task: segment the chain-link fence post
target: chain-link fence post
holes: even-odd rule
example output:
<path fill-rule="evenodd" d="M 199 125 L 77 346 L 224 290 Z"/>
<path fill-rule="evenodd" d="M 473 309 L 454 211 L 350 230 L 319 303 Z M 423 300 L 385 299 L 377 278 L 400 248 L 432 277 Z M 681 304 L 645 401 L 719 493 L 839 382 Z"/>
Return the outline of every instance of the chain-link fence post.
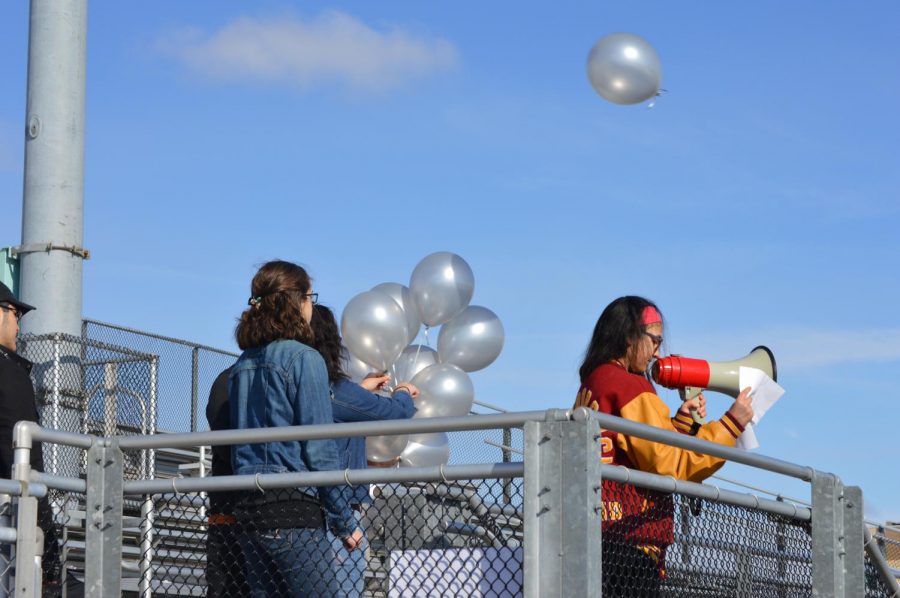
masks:
<path fill-rule="evenodd" d="M 856 597 L 865 595 L 864 553 L 863 545 L 862 493 L 858 487 L 844 487 L 840 479 L 832 474 L 815 472 L 812 481 L 812 584 L 814 596 L 843 597 Z"/>
<path fill-rule="evenodd" d="M 502 431 L 502 442 L 503 446 L 502 451 L 502 460 L 505 464 L 511 462 L 511 452 L 510 448 L 512 444 L 512 431 L 508 428 L 504 428 Z M 512 501 L 512 490 L 511 481 L 507 479 L 503 483 L 503 503 L 508 506 Z"/>
<path fill-rule="evenodd" d="M 36 497 L 24 495 L 17 498 L 16 503 L 15 596 L 25 598 L 31 598 L 41 595 L 41 578 L 40 557 L 43 551 L 42 535 L 37 525 L 38 501 Z M 26 488 L 31 473 L 30 460 L 31 447 L 20 447 L 17 442 L 14 453 L 13 478 L 21 481 Z"/>
<path fill-rule="evenodd" d="M 12 545 L 5 543 L 0 543 L 0 598 L 5 598 L 10 595 L 10 570 L 12 563 L 10 551 Z M 0 494 L 0 528 L 6 529 L 10 527 L 12 522 L 11 517 L 12 499 L 10 495 L 6 494 Z"/>
<path fill-rule="evenodd" d="M 190 431 L 194 432 L 198 431 L 199 390 L 199 348 L 193 346 L 191 356 L 191 398 Z"/>
<path fill-rule="evenodd" d="M 90 598 L 101 598 L 105 596 L 119 596 L 121 592 L 121 567 L 123 500 L 123 455 L 117 445 L 103 446 L 97 443 L 88 450 L 87 481 L 85 572 L 86 596 Z"/>
<path fill-rule="evenodd" d="M 526 598 L 558 595 L 561 588 L 566 588 L 567 597 L 595 597 L 601 595 L 602 570 L 601 565 L 601 498 L 600 494 L 601 466 L 599 443 L 600 427 L 596 420 L 588 417 L 574 421 L 551 421 L 529 422 L 525 423 L 525 472 L 524 589 Z"/>

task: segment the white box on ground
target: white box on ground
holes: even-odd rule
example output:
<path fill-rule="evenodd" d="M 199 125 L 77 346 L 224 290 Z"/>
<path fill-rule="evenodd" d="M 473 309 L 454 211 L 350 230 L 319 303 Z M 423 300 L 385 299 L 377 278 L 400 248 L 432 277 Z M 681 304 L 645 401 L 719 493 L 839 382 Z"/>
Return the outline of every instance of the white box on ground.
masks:
<path fill-rule="evenodd" d="M 389 598 L 397 598 L 411 596 L 445 598 L 451 596 L 512 598 L 522 596 L 522 548 L 473 548 L 391 551 L 390 583 Z"/>

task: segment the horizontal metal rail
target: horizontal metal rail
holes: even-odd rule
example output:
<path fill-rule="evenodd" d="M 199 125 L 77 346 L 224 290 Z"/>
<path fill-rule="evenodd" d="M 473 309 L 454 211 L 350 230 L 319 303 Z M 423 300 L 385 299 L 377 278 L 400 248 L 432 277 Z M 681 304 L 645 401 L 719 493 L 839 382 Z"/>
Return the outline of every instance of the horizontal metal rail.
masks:
<path fill-rule="evenodd" d="M 38 334 L 37 335 L 27 334 L 21 336 L 19 341 L 26 345 L 30 342 L 69 342 L 88 346 L 92 348 L 104 350 L 123 355 L 128 355 L 145 360 L 156 359 L 156 355 L 141 352 L 136 350 L 107 343 L 101 341 L 63 333 Z"/>
<path fill-rule="evenodd" d="M 94 325 L 142 336 L 173 343 L 188 347 L 201 349 L 212 352 L 233 357 L 237 359 L 240 355 L 225 350 L 180 339 L 152 333 L 124 326 L 113 324 L 92 319 L 84 318 L 83 322 L 90 325 Z M 98 342 L 88 338 L 87 342 Z"/>
<path fill-rule="evenodd" d="M 264 491 L 270 489 L 286 488 L 410 482 L 432 482 L 456 480 L 517 478 L 524 475 L 524 463 L 499 463 L 491 464 L 401 468 L 391 469 L 369 469 L 271 474 L 222 476 L 160 480 L 125 481 L 124 494 L 180 494 L 194 492 L 245 490 Z"/>
<path fill-rule="evenodd" d="M 47 492 L 47 486 L 41 483 L 34 483 L 24 484 L 17 480 L 0 479 L 0 494 L 7 494 L 13 496 L 21 496 L 26 495 L 40 498 L 46 496 Z"/>
<path fill-rule="evenodd" d="M 812 467 L 798 465 L 790 462 L 707 441 L 688 435 L 670 431 L 580 407 L 573 412 L 573 419 L 597 418 L 602 428 L 668 445 L 722 458 L 734 462 L 796 478 L 806 481 L 811 481 L 815 471 Z"/>
<path fill-rule="evenodd" d="M 31 474 L 31 480 L 45 485 L 49 488 L 79 493 L 86 493 L 87 485 L 85 479 L 65 477 L 34 471 Z"/>
<path fill-rule="evenodd" d="M 15 544 L 17 540 L 17 529 L 12 527 L 0 527 L 0 543 L 11 544 Z"/>
<path fill-rule="evenodd" d="M 601 465 L 603 479 L 630 484 L 644 488 L 669 493 L 675 493 L 748 508 L 756 509 L 802 521 L 811 521 L 811 509 L 787 503 L 761 498 L 755 495 L 735 492 L 715 486 L 691 482 L 612 465 Z"/>
<path fill-rule="evenodd" d="M 185 448 L 203 445 L 212 446 L 242 443 L 264 443 L 281 441 L 390 435 L 418 433 L 463 431 L 521 427 L 528 421 L 567 421 L 570 417 L 570 412 L 562 409 L 553 409 L 545 411 L 535 411 L 453 417 L 417 418 L 402 420 L 390 420 L 336 424 L 327 424 L 203 432 L 116 437 L 120 449 L 175 448 Z"/>

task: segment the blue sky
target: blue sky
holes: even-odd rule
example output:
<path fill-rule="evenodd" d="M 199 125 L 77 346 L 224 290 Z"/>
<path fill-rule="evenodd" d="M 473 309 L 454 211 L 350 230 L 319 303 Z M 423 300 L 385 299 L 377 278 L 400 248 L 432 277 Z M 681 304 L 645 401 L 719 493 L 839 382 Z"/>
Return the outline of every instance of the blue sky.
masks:
<path fill-rule="evenodd" d="M 233 321 L 246 303 L 249 280 L 258 264 L 275 256 L 307 264 L 323 301 L 340 310 L 355 294 L 387 280 L 407 283 L 415 263 L 434 250 L 455 251 L 468 261 L 477 277 L 473 303 L 495 310 L 507 329 L 506 347 L 494 365 L 473 375 L 477 398 L 515 410 L 569 405 L 578 384 L 576 370 L 594 322 L 606 303 L 623 294 L 644 294 L 659 303 L 668 320 L 668 350 L 722 361 L 739 357 L 760 343 L 773 348 L 786 394 L 758 428 L 761 452 L 835 472 L 865 491 L 868 517 L 900 520 L 900 483 L 893 472 L 900 363 L 898 244 L 900 173 L 897 162 L 900 43 L 895 27 L 900 11 L 895 2 L 615 3 L 490 3 L 161 1 L 139 4 L 94 0 L 89 5 L 85 244 L 94 257 L 84 265 L 84 315 L 233 350 Z M 0 246 L 19 243 L 27 44 L 27 2 L 0 5 Z M 594 93 L 585 76 L 585 57 L 596 39 L 614 31 L 638 32 L 657 49 L 667 92 L 654 107 L 612 105 Z M 800 484 L 728 465 L 724 474 L 802 495 Z M 724 395 L 708 396 L 716 415 L 731 403 Z"/>

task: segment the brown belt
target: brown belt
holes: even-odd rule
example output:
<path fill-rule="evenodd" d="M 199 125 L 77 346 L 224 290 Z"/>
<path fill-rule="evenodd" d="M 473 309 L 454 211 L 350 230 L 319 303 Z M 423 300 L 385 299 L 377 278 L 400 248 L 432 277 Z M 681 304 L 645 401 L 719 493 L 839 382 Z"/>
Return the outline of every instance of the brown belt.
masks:
<path fill-rule="evenodd" d="M 227 525 L 234 524 L 236 521 L 234 515 L 214 513 L 209 515 L 208 520 L 209 525 Z"/>

